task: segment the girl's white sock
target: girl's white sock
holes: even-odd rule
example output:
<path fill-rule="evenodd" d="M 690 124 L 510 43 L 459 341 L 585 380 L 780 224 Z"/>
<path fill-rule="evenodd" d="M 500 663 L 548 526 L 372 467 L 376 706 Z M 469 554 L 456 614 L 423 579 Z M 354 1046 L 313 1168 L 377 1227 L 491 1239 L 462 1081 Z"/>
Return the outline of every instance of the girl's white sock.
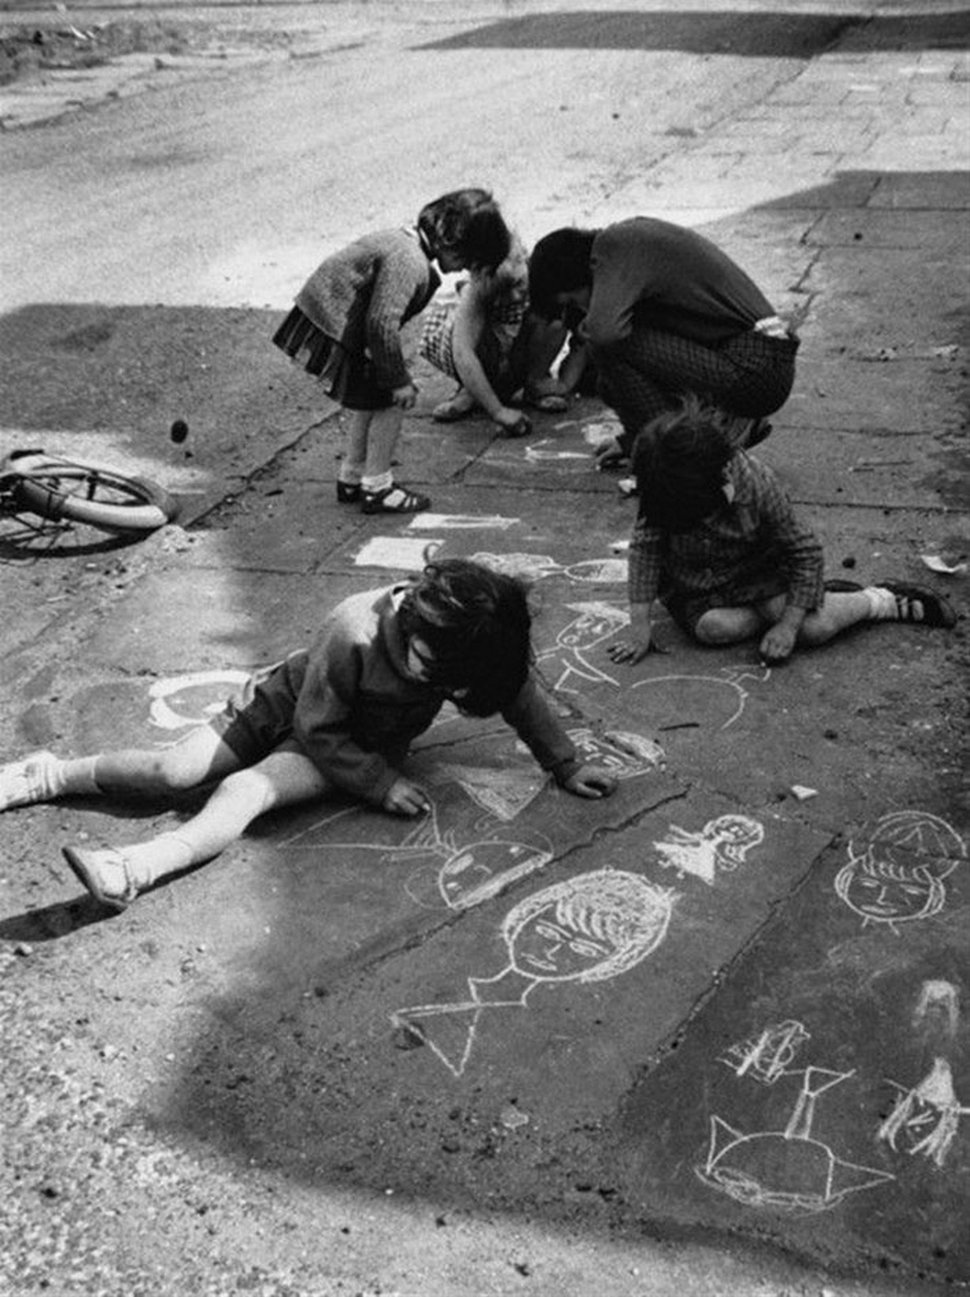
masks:
<path fill-rule="evenodd" d="M 899 616 L 898 604 L 895 596 L 892 591 L 881 587 L 872 586 L 864 588 L 863 592 L 869 601 L 869 620 L 898 620 Z"/>
<path fill-rule="evenodd" d="M 383 473 L 378 475 L 364 475 L 361 483 L 364 490 L 369 493 L 377 493 L 389 489 L 393 484 L 393 475 L 390 469 Z"/>

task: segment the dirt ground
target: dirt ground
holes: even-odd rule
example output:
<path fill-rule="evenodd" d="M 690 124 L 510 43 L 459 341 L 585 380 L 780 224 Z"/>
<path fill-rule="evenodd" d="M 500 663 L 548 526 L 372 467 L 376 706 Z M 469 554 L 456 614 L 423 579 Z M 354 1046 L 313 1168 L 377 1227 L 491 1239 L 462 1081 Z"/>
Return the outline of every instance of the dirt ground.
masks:
<path fill-rule="evenodd" d="M 167 56 L 241 48 L 286 50 L 296 41 L 296 33 L 264 27 L 225 26 L 202 22 L 178 22 L 151 18 L 108 22 L 88 25 L 78 16 L 78 26 L 68 20 L 65 12 L 63 21 L 42 25 L 32 24 L 12 26 L 0 34 L 0 86 L 6 86 L 54 70 L 87 69 L 101 66 L 115 58 L 134 53 L 152 53 L 162 60 Z"/>

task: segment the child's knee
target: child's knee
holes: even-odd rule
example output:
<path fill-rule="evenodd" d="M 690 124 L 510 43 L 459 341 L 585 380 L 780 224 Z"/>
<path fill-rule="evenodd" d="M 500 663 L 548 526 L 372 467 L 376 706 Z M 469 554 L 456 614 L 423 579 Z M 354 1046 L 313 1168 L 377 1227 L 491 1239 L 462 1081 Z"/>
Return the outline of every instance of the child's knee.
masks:
<path fill-rule="evenodd" d="M 736 643 L 749 637 L 757 630 L 752 618 L 745 615 L 739 617 L 736 610 L 713 609 L 703 613 L 694 626 L 694 636 L 697 641 L 706 645 L 720 645 Z"/>
<path fill-rule="evenodd" d="M 205 773 L 193 755 L 179 746 L 160 751 L 155 759 L 151 771 L 152 780 L 161 790 L 174 793 L 191 790 L 204 781 Z"/>

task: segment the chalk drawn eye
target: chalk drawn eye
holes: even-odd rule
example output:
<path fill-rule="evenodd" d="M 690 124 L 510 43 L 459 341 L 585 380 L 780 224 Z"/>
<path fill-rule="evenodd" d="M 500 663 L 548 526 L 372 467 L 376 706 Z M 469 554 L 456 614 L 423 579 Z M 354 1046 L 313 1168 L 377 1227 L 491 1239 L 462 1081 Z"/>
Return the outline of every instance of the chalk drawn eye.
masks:
<path fill-rule="evenodd" d="M 901 888 L 904 894 L 912 896 L 920 897 L 924 895 L 926 889 L 915 885 L 903 885 Z"/>
<path fill-rule="evenodd" d="M 597 946 L 592 943 L 579 940 L 574 940 L 569 943 L 569 947 L 571 951 L 585 958 L 594 959 L 601 959 L 606 952 L 605 949 Z"/>
<path fill-rule="evenodd" d="M 563 934 L 551 924 L 542 921 L 538 921 L 535 926 L 535 930 L 536 934 L 546 939 L 558 941 L 562 940 Z"/>

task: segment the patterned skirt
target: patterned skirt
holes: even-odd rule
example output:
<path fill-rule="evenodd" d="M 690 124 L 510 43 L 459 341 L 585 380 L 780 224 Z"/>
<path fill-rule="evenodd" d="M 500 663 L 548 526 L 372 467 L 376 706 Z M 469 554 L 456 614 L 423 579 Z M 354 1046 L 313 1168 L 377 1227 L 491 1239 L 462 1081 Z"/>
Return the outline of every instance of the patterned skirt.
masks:
<path fill-rule="evenodd" d="M 376 410 L 390 407 L 393 403 L 391 392 L 377 382 L 373 364 L 367 356 L 348 352 L 340 342 L 321 330 L 295 305 L 273 336 L 273 343 L 320 382 L 327 394 L 344 408 L 356 410 Z"/>

